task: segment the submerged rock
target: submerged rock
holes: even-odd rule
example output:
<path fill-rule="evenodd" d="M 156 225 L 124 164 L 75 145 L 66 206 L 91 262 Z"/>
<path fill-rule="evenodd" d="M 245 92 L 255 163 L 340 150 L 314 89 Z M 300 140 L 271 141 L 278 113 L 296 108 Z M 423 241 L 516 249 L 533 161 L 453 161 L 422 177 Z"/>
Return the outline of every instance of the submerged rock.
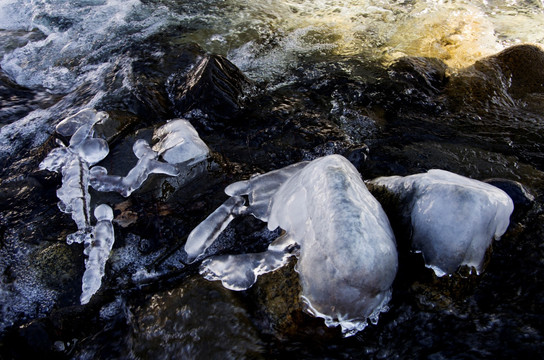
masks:
<path fill-rule="evenodd" d="M 261 341 L 249 320 L 246 311 L 232 293 L 217 284 L 208 282 L 197 277 L 189 279 L 180 287 L 166 291 L 158 292 L 152 296 L 144 303 L 132 309 L 133 316 L 130 321 L 133 328 L 132 353 L 135 357 L 151 357 L 159 359 L 166 359 L 172 356 L 183 358 L 216 358 L 219 353 L 222 358 L 259 358 L 262 350 Z"/>
<path fill-rule="evenodd" d="M 296 355 L 301 358 L 470 357 L 537 355 L 542 353 L 541 319 L 542 277 L 542 185 L 541 118 L 538 83 L 538 52 L 529 51 L 521 65 L 535 82 L 512 70 L 522 49 L 518 47 L 496 59 L 489 71 L 523 79 L 505 92 L 514 102 L 488 102 L 499 83 L 477 82 L 468 70 L 455 75 L 439 61 L 427 58 L 404 58 L 387 68 L 365 64 L 359 59 L 333 59 L 327 64 L 307 58 L 293 73 L 284 74 L 288 84 L 277 84 L 257 94 L 243 92 L 247 82 L 214 75 L 206 69 L 237 73 L 212 55 L 199 79 L 195 65 L 206 56 L 200 47 L 181 46 L 178 28 L 166 30 L 174 40 L 154 36 L 147 44 L 127 45 L 127 53 L 116 59 L 102 87 L 82 86 L 64 97 L 47 112 L 36 112 L 21 123 L 2 127 L 0 211 L 1 332 L 14 331 L 18 341 L 0 337 L 0 356 L 11 358 L 49 354 L 59 357 L 82 358 L 119 358 L 131 353 L 176 356 L 180 347 L 191 354 L 209 356 L 258 357 L 262 350 L 267 358 Z M 396 174 L 407 175 L 438 166 L 476 178 L 500 177 L 520 181 L 533 196 L 534 200 L 514 190 L 529 210 L 520 213 L 518 226 L 493 246 L 493 256 L 484 276 L 464 278 L 466 271 L 438 279 L 424 267 L 422 259 L 399 244 L 399 268 L 388 313 L 358 336 L 341 340 L 338 329 L 327 329 L 321 320 L 303 313 L 302 289 L 292 256 L 289 266 L 261 276 L 252 288 L 239 294 L 226 291 L 220 285 L 180 275 L 195 272 L 196 265 L 188 265 L 182 247 L 188 232 L 225 200 L 224 186 L 257 173 L 335 153 L 349 155 L 368 177 Z M 116 242 L 103 282 L 103 291 L 86 306 L 78 305 L 84 263 L 80 245 L 69 247 L 62 242 L 77 226 L 55 206 L 60 176 L 37 170 L 39 162 L 55 146 L 51 134 L 58 119 L 75 113 L 89 101 L 96 101 L 96 108 L 108 112 L 109 118 L 94 125 L 95 135 L 108 141 L 111 153 L 100 164 L 111 174 L 127 174 L 137 161 L 131 146 L 142 137 L 160 154 L 158 137 L 153 143 L 153 131 L 174 116 L 174 89 L 190 89 L 183 83 L 190 71 L 198 81 L 187 93 L 202 91 L 203 100 L 220 93 L 218 103 L 194 103 L 186 116 L 202 133 L 204 141 L 213 150 L 214 172 L 206 161 L 191 167 L 189 178 L 199 180 L 183 185 L 179 177 L 154 175 L 127 201 L 115 193 L 98 193 L 91 189 L 91 203 L 107 203 L 115 209 Z M 204 256 L 220 253 L 253 254 L 264 249 L 281 231 L 268 232 L 255 218 L 234 219 Z M 117 315 L 108 316 L 114 305 L 98 308 L 114 294 L 120 304 Z M 279 191 L 279 186 L 259 187 L 259 194 L 267 199 Z M 282 256 L 297 253 L 297 246 L 288 246 L 274 251 Z M 229 83 L 222 99 L 220 79 Z M 417 258 L 417 262 L 402 263 L 407 256 Z M 21 99 L 41 93 L 18 93 Z M 218 333 L 226 335 L 227 341 L 217 341 Z M 255 205 L 261 200 L 248 193 Z M 398 219 L 389 218 L 395 228 Z"/>
<path fill-rule="evenodd" d="M 518 106 L 522 108 L 527 107 L 534 110 L 538 109 L 542 110 L 541 102 L 544 91 L 544 69 L 544 52 L 540 47 L 532 45 L 517 45 L 506 49 L 499 53 L 476 61 L 474 65 L 462 70 L 452 78 L 446 90 L 452 104 L 458 108 L 470 104 L 480 104 L 479 114 L 486 109 L 501 106 L 508 108 Z"/>

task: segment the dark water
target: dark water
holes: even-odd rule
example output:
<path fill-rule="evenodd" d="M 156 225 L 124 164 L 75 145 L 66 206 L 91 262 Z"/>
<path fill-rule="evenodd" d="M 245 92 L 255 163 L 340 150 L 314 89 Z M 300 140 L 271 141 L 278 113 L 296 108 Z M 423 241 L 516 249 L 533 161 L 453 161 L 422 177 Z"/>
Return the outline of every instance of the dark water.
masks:
<path fill-rule="evenodd" d="M 543 173 L 544 53 L 537 45 L 543 43 L 543 3 L 536 1 L 439 2 L 423 1 L 253 1 L 63 1 L 0 1 L 0 355 L 3 359 L 37 356 L 84 359 L 113 358 L 278 358 L 293 355 L 299 358 L 439 359 L 538 358 L 543 350 L 544 247 Z M 399 248 L 399 269 L 388 311 L 377 322 L 349 339 L 302 311 L 297 275 L 291 266 L 262 277 L 252 289 L 236 293 L 200 278 L 197 265 L 187 265 L 181 249 L 189 232 L 225 199 L 224 186 L 254 174 L 334 153 L 347 156 L 367 180 L 382 175 L 409 175 L 437 167 L 477 179 L 500 178 L 520 182 L 530 196 L 515 188 L 509 192 L 517 204 L 508 231 L 489 253 L 485 272 L 478 277 L 462 271 L 449 278 L 436 278 L 408 248 L 409 234 L 394 224 Z M 100 165 L 124 174 L 137 162 L 130 149 L 137 138 L 150 138 L 153 130 L 168 119 L 182 116 L 190 120 L 213 153 L 212 165 L 183 187 L 157 175 L 128 199 L 112 194 L 92 192 L 93 203 L 107 203 L 114 208 L 116 240 L 100 290 L 86 307 L 79 304 L 84 261 L 82 245 L 66 245 L 65 238 L 76 226 L 56 205 L 60 176 L 37 167 L 54 146 L 54 126 L 64 118 L 88 106 L 108 113 L 111 119 L 96 130 L 109 143 L 111 153 Z M 266 225 L 251 217 L 234 220 L 209 253 L 241 253 L 262 251 L 280 233 L 267 231 Z M 201 81 L 184 96 L 194 65 L 211 53 L 210 65 Z"/>

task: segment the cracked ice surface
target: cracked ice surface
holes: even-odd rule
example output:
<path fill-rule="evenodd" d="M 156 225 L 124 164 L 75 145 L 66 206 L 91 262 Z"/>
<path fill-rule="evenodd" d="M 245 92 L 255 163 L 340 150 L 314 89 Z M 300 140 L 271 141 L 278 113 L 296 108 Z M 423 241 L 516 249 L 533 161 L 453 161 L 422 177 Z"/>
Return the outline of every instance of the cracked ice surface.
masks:
<path fill-rule="evenodd" d="M 324 318 L 328 326 L 341 326 L 345 335 L 352 335 L 367 326 L 367 318 L 375 321 L 379 313 L 385 310 L 391 295 L 391 286 L 397 271 L 397 252 L 394 236 L 387 217 L 380 205 L 367 189 L 357 171 L 347 159 L 338 155 L 331 155 L 308 162 L 301 163 L 230 185 L 225 191 L 234 197 L 247 195 L 249 200 L 246 212 L 268 222 L 268 228 L 272 230 L 278 227 L 286 231 L 288 242 L 283 245 L 273 242 L 266 253 L 216 257 L 204 261 L 201 271 L 207 278 L 220 280 L 230 288 L 239 290 L 252 286 L 255 277 L 264 272 L 271 271 L 287 262 L 288 256 L 278 255 L 283 249 L 284 254 L 291 246 L 290 241 L 298 243 L 300 247 L 297 269 L 302 287 L 302 297 L 307 303 L 309 312 L 316 316 Z M 208 228 L 222 228 L 221 217 L 211 218 Z M 230 219 L 230 214 L 222 220 Z"/>
<path fill-rule="evenodd" d="M 113 213 L 112 208 L 105 204 L 101 204 L 95 208 L 94 214 L 97 222 L 93 229 L 93 238 L 86 242 L 84 252 L 87 257 L 85 261 L 85 271 L 82 280 L 82 293 L 80 299 L 82 305 L 87 304 L 92 296 L 97 292 L 101 285 L 101 280 L 105 272 L 105 265 L 109 257 L 114 241 L 114 231 L 112 223 L 113 217 Z"/>
<path fill-rule="evenodd" d="M 485 253 L 491 244 L 493 238 L 497 239 L 504 234 L 509 224 L 509 218 L 513 210 L 513 202 L 505 192 L 491 185 L 442 170 L 434 169 L 425 173 L 402 177 L 397 176 L 377 178 L 370 183 L 383 186 L 399 196 L 412 228 L 412 246 L 414 250 L 422 252 L 427 266 L 432 268 L 438 277 L 455 272 L 459 266 L 464 265 L 475 268 L 479 273 L 482 269 Z"/>

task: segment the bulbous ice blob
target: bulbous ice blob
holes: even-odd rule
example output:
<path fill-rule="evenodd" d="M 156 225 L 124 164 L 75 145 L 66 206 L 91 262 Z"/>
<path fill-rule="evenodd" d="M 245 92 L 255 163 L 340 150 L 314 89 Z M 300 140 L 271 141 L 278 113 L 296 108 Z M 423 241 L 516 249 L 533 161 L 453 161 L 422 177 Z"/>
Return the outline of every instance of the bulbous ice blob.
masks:
<path fill-rule="evenodd" d="M 113 217 L 113 211 L 107 204 L 102 204 L 95 208 L 94 214 L 97 220 L 93 230 L 93 236 L 92 240 L 85 243 L 84 253 L 88 256 L 85 262 L 85 270 L 82 281 L 82 293 L 80 299 L 82 305 L 88 303 L 91 297 L 97 292 L 101 285 L 101 280 L 104 275 L 105 269 L 105 265 L 109 257 L 114 241 L 114 231 L 112 223 Z"/>
<path fill-rule="evenodd" d="M 366 188 L 358 172 L 348 160 L 338 155 L 331 155 L 308 162 L 297 164 L 244 181 L 230 185 L 226 190 L 228 194 L 239 196 L 248 195 L 249 203 L 244 212 L 268 222 L 268 228 L 272 230 L 279 226 L 286 231 L 287 239 L 300 245 L 299 259 L 296 267 L 302 286 L 302 297 L 307 302 L 310 314 L 324 318 L 328 326 L 341 326 L 345 335 L 352 335 L 367 326 L 367 318 L 375 320 L 380 312 L 384 311 L 391 295 L 391 286 L 397 271 L 397 254 L 394 236 L 388 220 L 381 206 Z M 206 278 L 220 280 L 229 288 L 239 290 L 252 285 L 259 274 L 273 270 L 287 262 L 285 254 L 290 245 L 273 243 L 266 253 L 216 257 L 206 260 L 200 269 Z M 221 228 L 227 216 L 209 217 L 204 222 L 207 229 Z M 204 238 L 201 247 L 191 244 L 190 249 L 207 247 Z"/>
<path fill-rule="evenodd" d="M 370 194 L 357 171 L 348 160 L 338 155 L 331 155 L 313 161 L 286 181 L 274 196 L 268 226 L 270 230 L 279 225 L 300 244 L 300 255 L 297 265 L 304 296 L 316 316 L 324 317 L 328 325 L 340 324 L 345 332 L 359 331 L 366 325 L 366 317 L 376 317 L 388 301 L 391 294 L 391 286 L 397 271 L 397 252 L 394 236 L 387 217 L 377 200 Z"/>
<path fill-rule="evenodd" d="M 100 204 L 102 205 L 97 206 L 94 211 L 94 215 L 98 222 L 99 221 L 112 221 L 114 217 L 113 214 L 111 207 L 105 204 Z"/>
<path fill-rule="evenodd" d="M 476 268 L 479 273 L 482 269 L 485 253 L 491 244 L 493 238 L 497 239 L 504 234 L 509 224 L 509 218 L 513 210 L 513 202 L 505 192 L 491 185 L 442 170 L 431 170 L 426 173 L 402 177 L 396 176 L 379 178 L 370 182 L 375 185 L 384 186 L 400 197 L 403 209 L 412 228 L 412 246 L 414 250 L 422 252 L 426 265 L 434 270 L 437 276 L 454 273 L 461 264 Z"/>
<path fill-rule="evenodd" d="M 102 160 L 107 156 L 109 152 L 109 148 L 108 144 L 105 139 L 95 138 L 89 138 L 91 139 L 86 139 L 79 144 L 78 145 L 75 150 L 77 151 L 80 157 L 90 165 L 94 165 Z"/>
<path fill-rule="evenodd" d="M 189 121 L 182 119 L 176 119 L 169 122 L 156 130 L 153 136 L 153 140 L 158 142 L 151 148 L 156 152 L 167 162 L 171 164 L 177 164 L 186 162 L 190 165 L 202 161 L 208 156 L 209 150 Z"/>

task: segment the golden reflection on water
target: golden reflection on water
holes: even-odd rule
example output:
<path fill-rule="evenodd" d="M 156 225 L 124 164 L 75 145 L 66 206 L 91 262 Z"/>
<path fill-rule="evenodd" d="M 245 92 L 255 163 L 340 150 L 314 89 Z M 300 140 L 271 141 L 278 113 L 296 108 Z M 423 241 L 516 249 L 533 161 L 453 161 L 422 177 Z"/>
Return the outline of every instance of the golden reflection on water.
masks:
<path fill-rule="evenodd" d="M 256 73 L 273 69 L 281 72 L 282 66 L 296 62 L 297 58 L 326 55 L 361 56 L 373 61 L 388 62 L 402 56 L 427 56 L 441 59 L 453 69 L 466 67 L 478 59 L 497 52 L 508 46 L 520 43 L 544 44 L 544 6 L 541 1 L 489 0 L 474 1 L 462 0 L 359 0 L 288 0 L 284 1 L 256 0 L 251 2 L 240 0 L 231 0 L 220 15 L 227 25 L 218 25 L 220 21 L 214 23 L 217 28 L 206 27 L 205 32 L 209 50 L 226 54 L 239 66 L 245 70 L 257 67 Z"/>
<path fill-rule="evenodd" d="M 480 10 L 472 6 L 465 6 L 448 9 L 443 8 L 432 11 L 422 11 L 398 26 L 396 33 L 392 36 L 388 44 L 391 49 L 389 56 L 396 57 L 405 55 L 412 56 L 421 56 L 437 58 L 443 61 L 452 68 L 459 68 L 468 66 L 478 59 L 498 52 L 503 48 L 496 37 L 493 24 L 487 16 Z"/>

